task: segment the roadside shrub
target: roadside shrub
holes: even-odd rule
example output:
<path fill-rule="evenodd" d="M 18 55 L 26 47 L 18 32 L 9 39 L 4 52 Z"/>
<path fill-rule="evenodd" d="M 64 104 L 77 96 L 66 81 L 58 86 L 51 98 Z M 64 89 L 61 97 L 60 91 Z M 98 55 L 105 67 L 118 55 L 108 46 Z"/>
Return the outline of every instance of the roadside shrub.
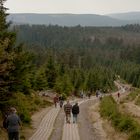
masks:
<path fill-rule="evenodd" d="M 5 107 L 6 105 L 7 109 L 12 106 L 16 108 L 17 110 L 17 112 L 20 117 L 22 122 L 28 124 L 31 122 L 31 117 L 32 113 L 36 111 L 40 108 L 47 106 L 51 105 L 50 104 L 47 100 L 42 99 L 41 97 L 36 95 L 37 94 L 29 95 L 25 95 L 19 92 L 20 93 L 17 93 L 13 94 L 13 98 L 7 102 L 5 102 Z"/>
<path fill-rule="evenodd" d="M 135 90 L 131 92 L 126 98 L 127 101 L 131 101 L 135 100 L 135 98 L 139 95 L 140 91 L 140 89 L 133 89 Z"/>
<path fill-rule="evenodd" d="M 43 100 L 41 107 L 51 106 L 52 104 L 53 103 L 46 101 L 48 100 Z"/>
<path fill-rule="evenodd" d="M 120 121 L 118 127 L 119 130 L 123 132 L 128 132 L 132 131 L 136 128 L 134 120 L 130 117 L 129 116 L 121 115 Z"/>
<path fill-rule="evenodd" d="M 31 119 L 29 107 L 31 106 L 29 101 L 26 96 L 27 95 L 25 95 L 21 93 L 17 93 L 14 95 L 14 99 L 11 100 L 11 106 L 17 107 L 16 108 L 18 113 L 23 123 L 30 123 Z"/>
<path fill-rule="evenodd" d="M 117 106 L 115 104 L 114 100 L 112 96 L 107 96 L 103 98 L 100 105 L 100 112 L 102 117 L 106 117 L 111 118 L 116 115 L 117 115 Z"/>
<path fill-rule="evenodd" d="M 122 132 L 129 132 L 130 134 L 129 140 L 140 140 L 140 126 L 132 117 L 125 114 L 122 114 L 119 110 L 118 106 L 114 100 L 111 96 L 107 96 L 103 98 L 100 104 L 100 113 L 102 117 L 106 118 L 111 121 L 112 125 L 118 130 Z"/>
<path fill-rule="evenodd" d="M 62 92 L 62 96 L 65 101 L 67 98 L 67 94 L 63 93 Z"/>
<path fill-rule="evenodd" d="M 113 114 L 111 118 L 113 126 L 117 128 L 118 129 L 119 129 L 119 125 L 121 117 L 121 114 L 119 113 L 115 113 L 114 116 Z"/>
<path fill-rule="evenodd" d="M 26 140 L 25 136 L 23 135 L 21 135 L 20 138 L 22 140 Z"/>
<path fill-rule="evenodd" d="M 42 104 L 42 100 L 40 98 L 36 98 L 34 101 L 35 104 L 37 105 Z"/>
<path fill-rule="evenodd" d="M 140 97 L 139 95 L 135 102 L 136 105 L 140 106 Z"/>
<path fill-rule="evenodd" d="M 128 140 L 140 140 L 140 130 L 138 130 L 140 129 L 136 130 L 133 132 L 131 134 Z"/>
<path fill-rule="evenodd" d="M 24 111 L 20 113 L 20 118 L 22 121 L 23 122 L 29 124 L 31 120 L 31 118 L 29 112 L 25 111 Z"/>

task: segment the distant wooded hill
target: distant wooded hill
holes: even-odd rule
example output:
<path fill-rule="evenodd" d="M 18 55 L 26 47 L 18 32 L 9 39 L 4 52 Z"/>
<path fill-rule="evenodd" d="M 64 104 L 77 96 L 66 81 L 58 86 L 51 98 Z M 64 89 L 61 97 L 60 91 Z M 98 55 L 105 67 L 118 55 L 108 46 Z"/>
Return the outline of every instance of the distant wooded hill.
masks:
<path fill-rule="evenodd" d="M 129 22 L 129 20 L 133 21 L 137 23 L 138 21 L 140 24 L 140 12 L 130 12 L 126 13 L 118 13 L 106 15 L 108 16 L 116 19 L 123 20 L 128 20 Z"/>
<path fill-rule="evenodd" d="M 118 14 L 104 15 L 86 14 L 27 14 L 11 14 L 8 16 L 8 20 L 12 21 L 15 24 L 43 24 L 47 25 L 51 24 L 52 25 L 69 26 L 74 26 L 78 25 L 85 26 L 120 26 L 128 24 L 139 24 L 140 22 L 140 12 L 136 12 L 134 18 L 129 18 L 129 16 L 132 17 L 134 13 Z"/>

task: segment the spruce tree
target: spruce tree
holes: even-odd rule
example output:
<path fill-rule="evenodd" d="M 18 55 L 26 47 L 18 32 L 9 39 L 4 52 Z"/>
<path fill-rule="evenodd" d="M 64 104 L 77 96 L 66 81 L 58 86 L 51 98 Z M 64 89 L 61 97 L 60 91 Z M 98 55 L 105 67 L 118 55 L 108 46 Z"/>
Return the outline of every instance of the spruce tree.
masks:
<path fill-rule="evenodd" d="M 4 2 L 7 0 L 0 0 L 0 29 L 1 33 L 6 30 L 7 30 L 8 26 L 8 24 L 6 22 L 6 18 L 8 14 L 6 14 L 7 7 L 6 9 L 4 6 Z"/>
<path fill-rule="evenodd" d="M 6 19 L 8 14 L 6 13 L 7 9 L 7 8 L 4 7 L 4 2 L 7 0 L 0 0 L 0 105 L 3 109 L 4 108 L 10 105 L 12 100 L 13 100 L 15 94 L 17 94 L 20 90 L 20 92 L 29 93 L 31 86 L 31 79 L 33 79 L 32 71 L 33 67 L 32 62 L 32 54 L 25 51 L 24 52 L 23 45 L 15 46 L 16 36 L 16 35 L 12 30 L 11 32 L 9 28 L 10 24 L 6 22 Z M 1 111 L 1 107 L 0 109 Z"/>
<path fill-rule="evenodd" d="M 50 57 L 47 63 L 46 69 L 45 72 L 47 80 L 48 86 L 50 89 L 54 89 L 53 88 L 55 85 L 56 80 L 57 76 L 56 65 L 55 67 L 54 59 L 51 57 Z"/>
<path fill-rule="evenodd" d="M 11 85 L 13 81 L 10 81 L 9 74 L 10 76 L 10 73 L 14 68 L 13 60 L 15 56 L 13 47 L 15 40 L 15 34 L 12 32 L 8 31 L 9 24 L 6 22 L 6 18 L 8 14 L 6 14 L 7 8 L 4 7 L 4 2 L 7 0 L 0 0 L 0 100 L 5 100 L 5 97 L 9 95 L 9 89 L 10 83 Z"/>

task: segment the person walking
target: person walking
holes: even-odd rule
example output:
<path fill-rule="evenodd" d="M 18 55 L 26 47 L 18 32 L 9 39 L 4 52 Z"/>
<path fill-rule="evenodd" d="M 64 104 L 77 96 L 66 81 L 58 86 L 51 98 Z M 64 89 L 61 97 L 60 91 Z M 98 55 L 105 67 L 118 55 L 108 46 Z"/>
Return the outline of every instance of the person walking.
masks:
<path fill-rule="evenodd" d="M 69 102 L 68 100 L 67 102 L 64 106 L 64 110 L 66 117 L 66 122 L 69 123 L 70 123 L 71 114 L 72 106 Z"/>
<path fill-rule="evenodd" d="M 80 111 L 79 112 L 79 108 L 78 103 L 75 103 L 75 105 L 73 105 L 72 109 L 73 119 L 73 123 L 77 123 L 77 117 Z"/>
<path fill-rule="evenodd" d="M 55 97 L 53 99 L 55 107 L 56 109 L 58 101 L 59 100 L 57 95 L 55 95 Z"/>
<path fill-rule="evenodd" d="M 99 90 L 97 90 L 96 92 L 96 96 L 98 99 L 99 94 Z"/>
<path fill-rule="evenodd" d="M 10 114 L 7 118 L 7 126 L 8 136 L 9 140 L 19 140 L 20 139 L 19 136 L 19 129 L 21 125 L 21 121 L 19 117 L 16 113 L 17 112 L 15 108 L 13 107 L 11 107 L 10 110 Z"/>
<path fill-rule="evenodd" d="M 59 100 L 60 108 L 64 107 L 63 106 L 64 99 L 62 95 L 59 97 Z"/>
<path fill-rule="evenodd" d="M 120 96 L 120 93 L 118 91 L 117 95 L 119 99 Z"/>

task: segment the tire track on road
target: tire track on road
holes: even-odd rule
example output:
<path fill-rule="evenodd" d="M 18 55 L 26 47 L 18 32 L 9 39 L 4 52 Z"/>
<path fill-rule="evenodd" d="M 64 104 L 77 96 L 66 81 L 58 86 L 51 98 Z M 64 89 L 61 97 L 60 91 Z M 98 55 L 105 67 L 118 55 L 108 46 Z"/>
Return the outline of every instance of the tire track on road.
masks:
<path fill-rule="evenodd" d="M 36 131 L 29 140 L 48 140 L 53 130 L 53 126 L 56 118 L 60 110 L 60 109 L 58 106 L 57 108 L 53 108 L 45 115 L 40 124 L 37 130 Z"/>
<path fill-rule="evenodd" d="M 73 123 L 72 116 L 71 119 L 71 123 L 69 124 L 65 122 L 67 121 L 64 121 L 63 132 L 62 136 L 62 140 L 80 140 L 80 137 L 78 129 L 78 124 Z M 81 101 L 78 103 L 79 105 L 88 101 L 91 100 L 95 99 L 96 98 L 92 98 L 90 99 L 86 99 L 85 101 L 85 99 Z"/>

